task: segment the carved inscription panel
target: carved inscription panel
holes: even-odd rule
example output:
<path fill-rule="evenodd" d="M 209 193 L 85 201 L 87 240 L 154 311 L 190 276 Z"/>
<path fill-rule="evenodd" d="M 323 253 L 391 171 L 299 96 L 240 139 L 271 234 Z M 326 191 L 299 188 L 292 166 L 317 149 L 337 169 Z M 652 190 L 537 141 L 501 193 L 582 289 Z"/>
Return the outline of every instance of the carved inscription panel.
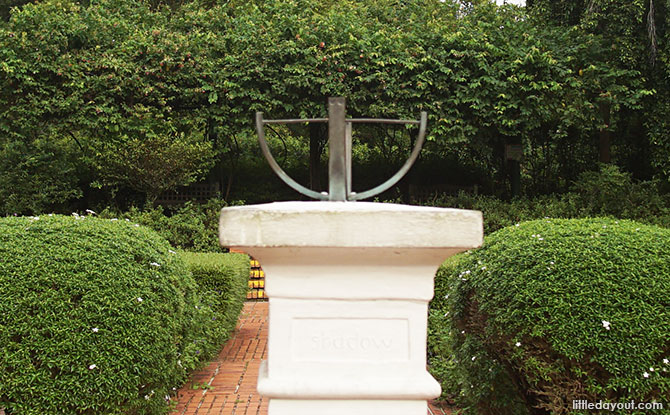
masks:
<path fill-rule="evenodd" d="M 346 362 L 376 362 L 405 361 L 409 360 L 409 321 L 405 319 L 357 318 L 295 318 L 292 322 L 292 353 L 294 361 L 306 361 L 325 362 L 329 361 Z"/>

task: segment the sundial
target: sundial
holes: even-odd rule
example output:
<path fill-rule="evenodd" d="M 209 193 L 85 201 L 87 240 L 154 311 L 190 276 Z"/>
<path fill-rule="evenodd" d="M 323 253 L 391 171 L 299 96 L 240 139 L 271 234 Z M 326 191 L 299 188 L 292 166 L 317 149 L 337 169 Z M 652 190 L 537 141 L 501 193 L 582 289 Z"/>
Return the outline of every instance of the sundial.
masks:
<path fill-rule="evenodd" d="M 264 119 L 262 112 L 256 112 L 256 127 L 262 152 L 273 170 L 286 184 L 300 193 L 317 200 L 338 201 L 353 201 L 366 199 L 377 195 L 393 186 L 406 174 L 417 159 L 425 139 L 427 116 L 426 112 L 421 111 L 419 120 L 408 120 L 365 118 L 346 118 L 346 105 L 345 98 L 339 97 L 330 97 L 328 101 L 328 118 L 294 119 Z M 391 177 L 383 183 L 369 190 L 357 193 L 352 191 L 352 125 L 356 123 L 371 123 L 419 125 L 419 133 L 409 157 L 401 168 Z M 265 136 L 264 126 L 268 124 L 284 124 L 317 123 L 328 123 L 329 141 L 329 183 L 328 192 L 319 192 L 309 189 L 292 179 L 278 164 L 274 158 L 268 146 Z"/>
<path fill-rule="evenodd" d="M 415 162 L 424 143 L 427 115 L 423 111 L 419 120 L 347 118 L 344 98 L 329 98 L 327 118 L 265 120 L 262 113 L 256 113 L 256 125 L 262 150 L 273 170 L 288 186 L 317 201 L 289 201 L 222 208 L 219 226 L 221 245 L 246 252 L 262 264 L 266 274 L 265 288 L 269 303 L 267 358 L 258 369 L 257 392 L 268 402 L 268 415 L 367 415 L 371 413 L 389 415 L 427 415 L 427 401 L 440 396 L 440 384 L 426 371 L 427 309 L 434 292 L 434 272 L 447 257 L 481 245 L 483 232 L 482 212 L 388 203 L 368 203 L 360 200 L 375 196 L 397 183 Z M 352 128 L 359 123 L 377 123 L 418 126 L 418 136 L 408 159 L 392 177 L 373 189 L 357 193 L 351 188 Z M 329 134 L 329 192 L 320 193 L 300 185 L 283 171 L 270 153 L 264 130 L 267 124 L 302 124 L 327 123 Z"/>

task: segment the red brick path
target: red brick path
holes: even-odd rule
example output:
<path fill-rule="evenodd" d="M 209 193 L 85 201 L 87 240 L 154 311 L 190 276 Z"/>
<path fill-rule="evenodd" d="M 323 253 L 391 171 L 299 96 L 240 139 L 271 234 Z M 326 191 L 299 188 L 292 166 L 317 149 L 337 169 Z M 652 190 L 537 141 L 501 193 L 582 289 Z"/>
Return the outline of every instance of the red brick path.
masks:
<path fill-rule="evenodd" d="M 258 395 L 256 388 L 258 370 L 261 360 L 266 358 L 268 307 L 268 302 L 246 302 L 236 329 L 232 336 L 216 359 L 205 368 L 193 374 L 190 381 L 177 393 L 178 405 L 172 415 L 267 415 L 268 400 Z M 442 408 L 431 402 L 428 411 L 428 415 L 448 415 L 452 412 L 447 408 Z"/>

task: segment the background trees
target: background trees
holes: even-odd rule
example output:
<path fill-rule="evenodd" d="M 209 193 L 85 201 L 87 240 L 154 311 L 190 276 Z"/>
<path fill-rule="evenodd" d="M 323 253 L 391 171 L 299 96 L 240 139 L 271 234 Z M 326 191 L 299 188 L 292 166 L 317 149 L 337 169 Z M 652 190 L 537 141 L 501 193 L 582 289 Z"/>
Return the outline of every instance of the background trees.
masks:
<path fill-rule="evenodd" d="M 530 16 L 522 8 L 479 2 L 358 1 L 316 2 L 310 0 L 276 1 L 184 2 L 164 5 L 134 0 L 104 0 L 78 3 L 71 0 L 49 0 L 16 8 L 0 27 L 0 154 L 7 165 L 17 166 L 48 186 L 38 187 L 7 172 L 0 179 L 9 192 L 45 202 L 11 205 L 0 200 L 0 213 L 36 212 L 57 207 L 49 200 L 67 202 L 83 196 L 85 204 L 136 201 L 135 192 L 151 200 L 162 192 L 207 176 L 229 197 L 257 201 L 283 197 L 280 183 L 274 181 L 255 150 L 252 113 L 263 110 L 268 118 L 325 116 L 327 96 L 346 96 L 350 115 L 397 118 L 415 117 L 423 109 L 429 113 L 429 138 L 421 160 L 406 182 L 478 186 L 485 192 L 503 196 L 511 194 L 510 177 L 520 179 L 524 194 L 537 194 L 567 189 L 582 170 L 595 169 L 605 147 L 612 148 L 613 159 L 641 178 L 669 177 L 667 132 L 664 105 L 652 105 L 667 90 L 659 80 L 667 69 L 663 8 L 655 5 L 656 51 L 654 65 L 645 54 L 645 24 L 622 26 L 630 13 L 645 14 L 640 2 L 627 6 L 613 0 L 589 2 L 532 2 Z M 412 130 L 363 127 L 355 131 L 356 187 L 366 188 L 381 181 L 403 161 L 411 144 Z M 301 181 L 323 191 L 325 130 L 300 126 L 275 130 L 269 137 L 290 172 Z M 519 165 L 504 159 L 507 144 L 522 145 L 525 158 Z M 65 180 L 33 165 L 25 160 L 44 160 L 69 175 Z M 628 33 L 640 35 L 631 42 Z"/>
<path fill-rule="evenodd" d="M 601 161 L 610 161 L 607 157 L 610 144 L 613 152 L 613 160 L 625 166 L 639 178 L 648 178 L 655 176 L 667 184 L 670 170 L 667 166 L 670 162 L 668 140 L 668 108 L 666 104 L 670 88 L 668 81 L 668 2 L 645 0 L 622 1 L 610 0 L 564 0 L 556 1 L 534 0 L 528 4 L 531 13 L 540 19 L 561 27 L 574 27 L 583 32 L 597 35 L 606 47 L 598 60 L 611 67 L 638 71 L 645 88 L 654 92 L 641 102 L 640 107 L 613 109 L 607 101 L 601 103 L 601 111 L 604 124 L 600 136 L 601 157 Z M 619 112 L 621 122 L 608 122 L 609 118 Z"/>

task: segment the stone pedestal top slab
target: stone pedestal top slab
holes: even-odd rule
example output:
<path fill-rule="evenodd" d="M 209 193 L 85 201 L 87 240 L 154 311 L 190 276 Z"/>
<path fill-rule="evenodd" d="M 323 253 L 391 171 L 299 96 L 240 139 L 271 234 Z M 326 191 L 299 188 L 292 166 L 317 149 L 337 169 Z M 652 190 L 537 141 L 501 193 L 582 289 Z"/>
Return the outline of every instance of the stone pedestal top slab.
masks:
<path fill-rule="evenodd" d="M 317 202 L 284 202 L 223 208 L 220 220 L 220 242 L 223 247 L 320 247 L 347 248 L 406 248 L 410 249 L 433 248 L 461 248 L 468 249 L 480 246 L 482 242 L 482 215 L 479 211 L 365 202 Z"/>

